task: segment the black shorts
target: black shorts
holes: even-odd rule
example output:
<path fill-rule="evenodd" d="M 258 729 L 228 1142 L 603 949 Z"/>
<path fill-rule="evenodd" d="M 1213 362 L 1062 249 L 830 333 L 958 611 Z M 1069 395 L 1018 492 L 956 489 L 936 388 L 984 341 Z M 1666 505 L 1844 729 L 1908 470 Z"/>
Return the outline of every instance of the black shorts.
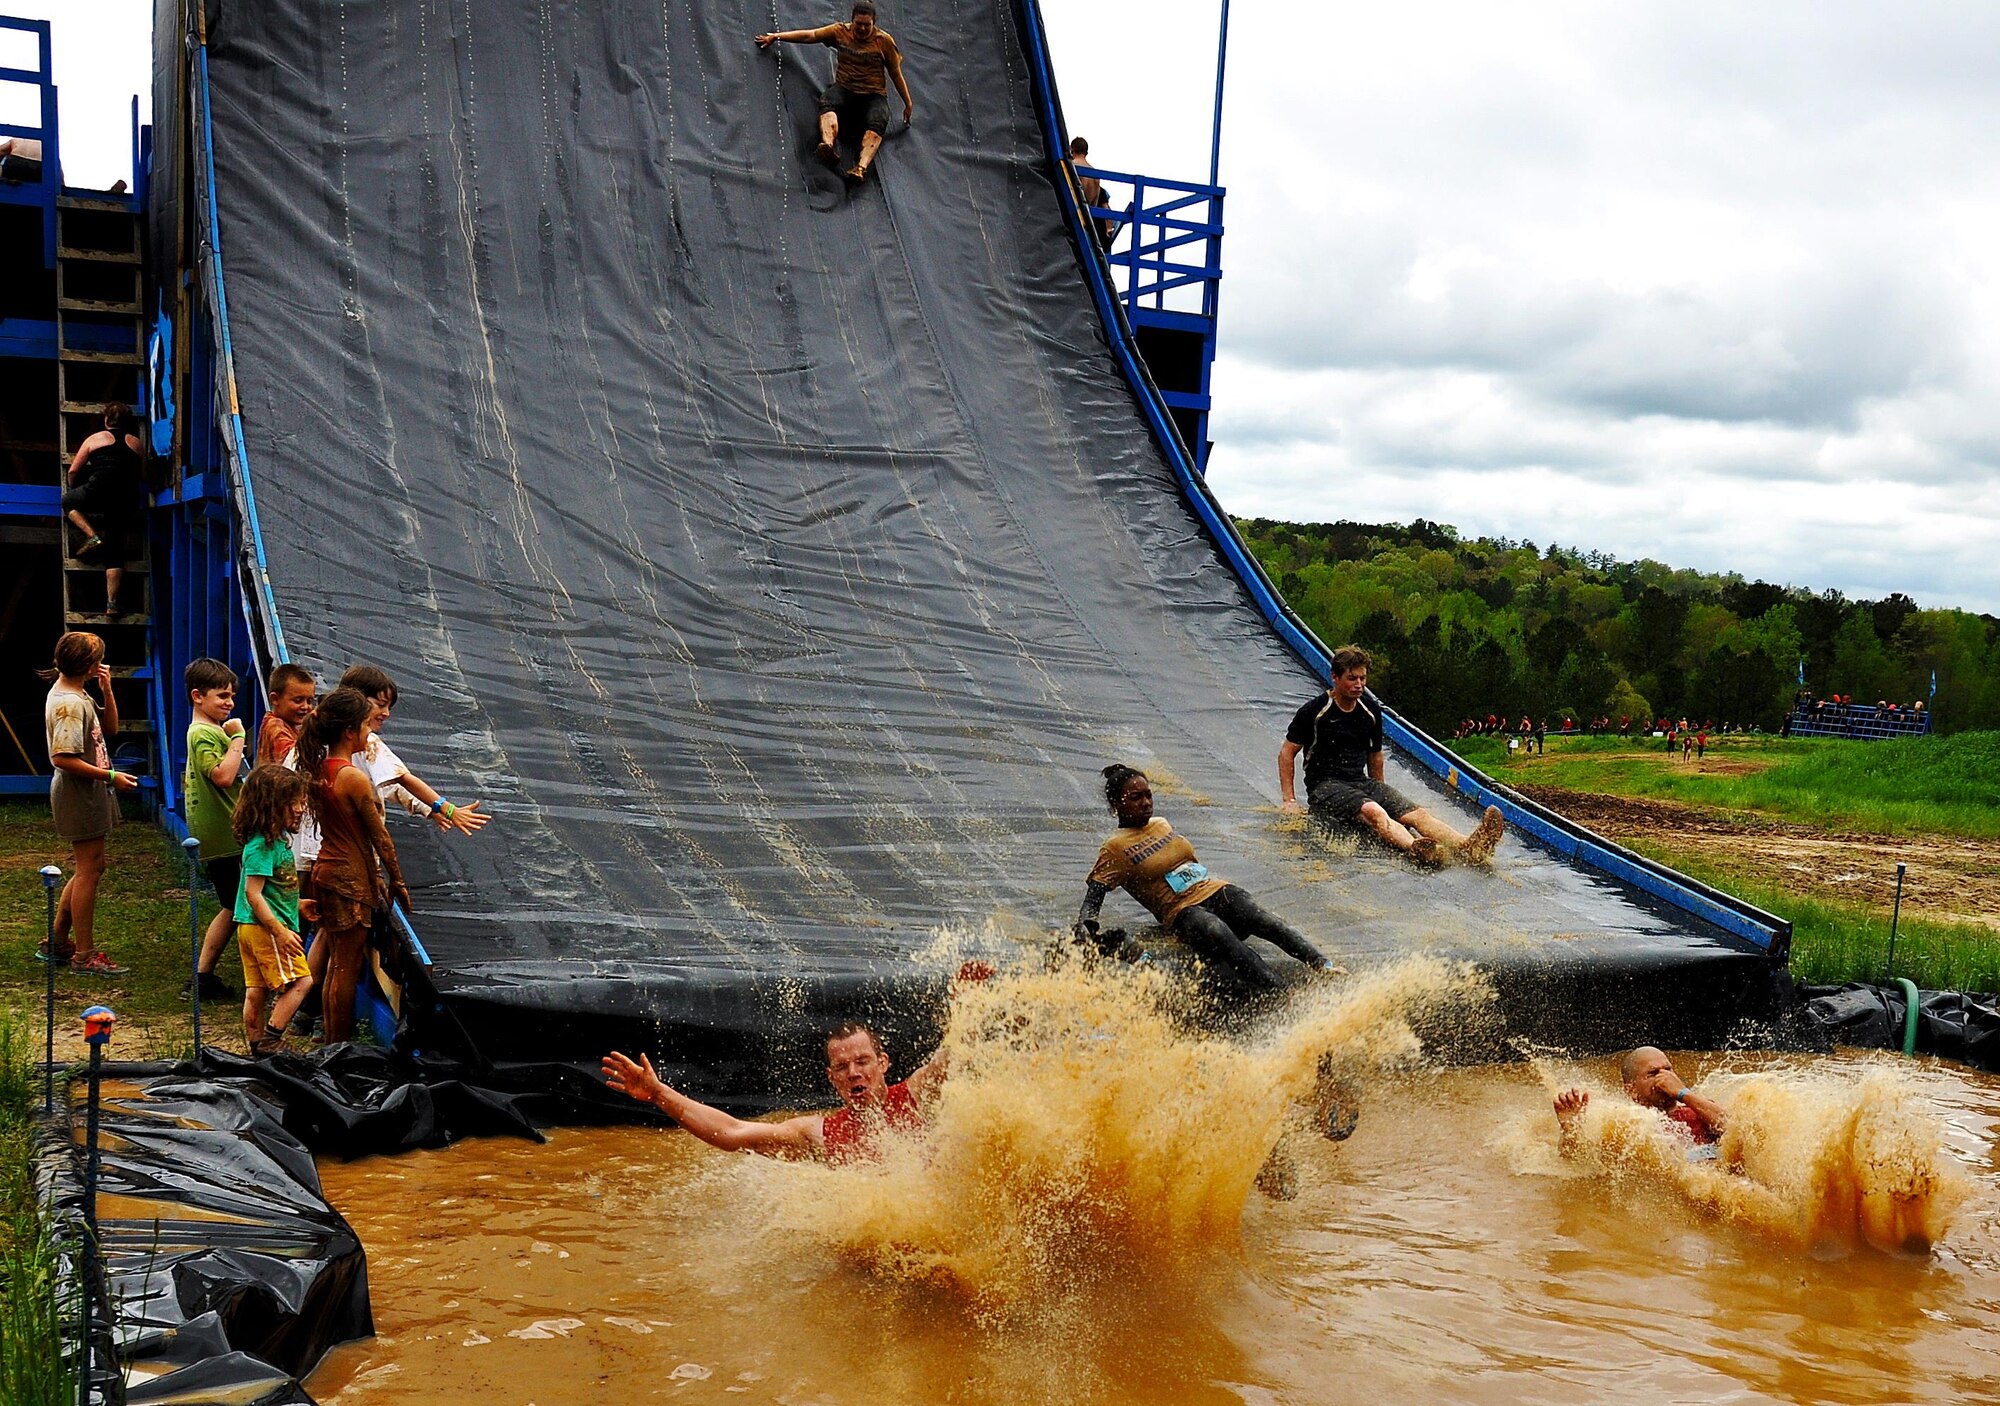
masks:
<path fill-rule="evenodd" d="M 234 912 L 241 881 L 241 854 L 204 861 L 204 869 L 209 885 L 225 910 Z"/>
<path fill-rule="evenodd" d="M 1363 807 L 1371 799 L 1381 805 L 1391 819 L 1397 820 L 1421 807 L 1396 789 L 1369 776 L 1347 778 L 1327 778 L 1314 785 L 1309 794 L 1310 810 L 1330 817 L 1345 820 L 1357 820 Z"/>
<path fill-rule="evenodd" d="M 835 112 L 843 125 L 851 127 L 858 122 L 866 131 L 885 134 L 889 126 L 890 112 L 886 93 L 874 94 L 853 93 L 834 82 L 820 93 L 817 106 L 820 113 Z"/>

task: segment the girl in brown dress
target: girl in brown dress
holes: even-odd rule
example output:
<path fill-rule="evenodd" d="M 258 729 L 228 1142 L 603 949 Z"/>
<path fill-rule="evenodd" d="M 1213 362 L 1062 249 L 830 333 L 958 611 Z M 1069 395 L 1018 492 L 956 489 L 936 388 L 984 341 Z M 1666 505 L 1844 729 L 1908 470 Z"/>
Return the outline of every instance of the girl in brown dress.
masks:
<path fill-rule="evenodd" d="M 303 727 L 297 749 L 297 768 L 310 782 L 309 804 L 321 835 L 321 847 L 311 873 L 319 933 L 314 948 L 325 945 L 325 1037 L 328 1044 L 348 1040 L 353 1032 L 355 995 L 365 961 L 368 935 L 377 913 L 394 900 L 409 908 L 410 899 L 374 784 L 349 758 L 363 749 L 374 704 L 353 688 L 338 688 L 320 702 Z"/>

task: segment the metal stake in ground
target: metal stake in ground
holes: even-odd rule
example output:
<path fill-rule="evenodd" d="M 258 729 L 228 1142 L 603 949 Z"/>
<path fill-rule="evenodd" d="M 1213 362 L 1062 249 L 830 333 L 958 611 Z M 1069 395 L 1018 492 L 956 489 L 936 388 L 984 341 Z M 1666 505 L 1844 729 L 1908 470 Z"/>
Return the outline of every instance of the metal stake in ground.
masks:
<path fill-rule="evenodd" d="M 82 1327 L 79 1381 L 79 1406 L 89 1406 L 92 1359 L 92 1323 L 97 1264 L 97 1243 L 96 1188 L 101 1167 L 99 1145 L 100 1080 L 104 1046 L 108 1044 L 117 1017 L 108 1007 L 94 1005 L 83 1013 L 84 1036 L 90 1049 L 86 1126 L 86 1158 L 83 1207 L 84 1229 L 82 1252 Z"/>
<path fill-rule="evenodd" d="M 43 867 L 40 872 L 45 887 L 47 914 L 45 955 L 46 987 L 45 1098 L 44 1115 L 53 1114 L 53 1031 L 55 1020 L 55 974 L 57 963 L 55 935 L 55 918 L 57 902 L 57 887 L 62 875 L 60 868 L 52 864 Z"/>
<path fill-rule="evenodd" d="M 191 835 L 182 842 L 188 862 L 190 901 L 191 975 L 190 991 L 194 1053 L 196 1062 L 200 1062 L 202 1045 L 201 1022 L 201 1005 L 202 997 L 199 964 L 202 936 L 199 918 L 200 864 L 200 841 Z"/>
<path fill-rule="evenodd" d="M 1894 960 L 1900 914 L 1900 905 L 1907 865 L 1899 862 L 1896 867 L 1896 885 L 1887 963 L 1887 977 L 1894 979 Z"/>

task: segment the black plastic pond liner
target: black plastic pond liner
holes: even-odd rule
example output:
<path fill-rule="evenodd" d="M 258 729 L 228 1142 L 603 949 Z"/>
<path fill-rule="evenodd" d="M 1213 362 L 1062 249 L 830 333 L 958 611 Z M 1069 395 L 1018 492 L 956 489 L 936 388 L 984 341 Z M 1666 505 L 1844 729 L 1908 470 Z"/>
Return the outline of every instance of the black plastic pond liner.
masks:
<path fill-rule="evenodd" d="M 100 1304 L 111 1312 L 127 1402 L 227 1402 L 240 1406 L 311 1400 L 297 1384 L 332 1346 L 373 1332 L 362 1246 L 346 1222 L 323 1198 L 311 1153 L 281 1125 L 280 1110 L 270 1095 L 243 1081 L 208 1078 L 181 1066 L 115 1065 L 105 1071 L 100 1123 L 99 1240 L 102 1250 Z M 42 1164 L 70 1221 L 81 1202 L 81 1103 L 73 1105 L 74 1143 L 51 1144 Z"/>
<path fill-rule="evenodd" d="M 1919 991 L 1916 1052 L 1951 1059 L 1982 1070 L 2000 1071 L 2000 998 L 1952 991 Z M 1908 1003 L 1901 987 L 1858 984 L 1840 987 L 1802 987 L 1808 1018 L 1837 1044 L 1866 1048 L 1902 1048 Z"/>

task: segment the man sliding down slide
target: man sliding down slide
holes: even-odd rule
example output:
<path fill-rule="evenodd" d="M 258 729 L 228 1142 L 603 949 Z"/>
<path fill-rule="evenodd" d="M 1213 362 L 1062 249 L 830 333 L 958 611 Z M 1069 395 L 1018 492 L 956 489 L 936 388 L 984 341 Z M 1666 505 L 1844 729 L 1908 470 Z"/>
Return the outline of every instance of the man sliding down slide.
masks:
<path fill-rule="evenodd" d="M 886 1083 L 891 1061 L 877 1033 L 858 1020 L 841 1025 L 827 1038 L 827 1077 L 844 1105 L 833 1113 L 805 1115 L 774 1123 L 739 1119 L 681 1093 L 660 1080 L 646 1055 L 636 1062 L 616 1050 L 605 1055 L 601 1068 L 611 1088 L 664 1111 L 692 1135 L 723 1151 L 747 1151 L 778 1158 L 820 1157 L 837 1164 L 879 1158 L 884 1132 L 909 1133 L 920 1131 L 946 1071 L 942 1052 L 896 1085 Z M 959 967 L 957 983 L 985 981 L 994 974 L 992 966 L 972 960 Z"/>
<path fill-rule="evenodd" d="M 1327 693 L 1304 704 L 1292 719 L 1277 758 L 1283 810 L 1295 814 L 1302 809 L 1294 795 L 1294 761 L 1303 752 L 1306 791 L 1312 813 L 1361 826 L 1419 863 L 1435 867 L 1455 859 L 1482 865 L 1489 862 L 1502 835 L 1504 818 L 1497 807 L 1489 805 L 1472 835 L 1462 835 L 1384 781 L 1383 727 L 1380 713 L 1366 695 L 1370 658 L 1364 650 L 1350 644 L 1331 654 L 1331 681 Z"/>

